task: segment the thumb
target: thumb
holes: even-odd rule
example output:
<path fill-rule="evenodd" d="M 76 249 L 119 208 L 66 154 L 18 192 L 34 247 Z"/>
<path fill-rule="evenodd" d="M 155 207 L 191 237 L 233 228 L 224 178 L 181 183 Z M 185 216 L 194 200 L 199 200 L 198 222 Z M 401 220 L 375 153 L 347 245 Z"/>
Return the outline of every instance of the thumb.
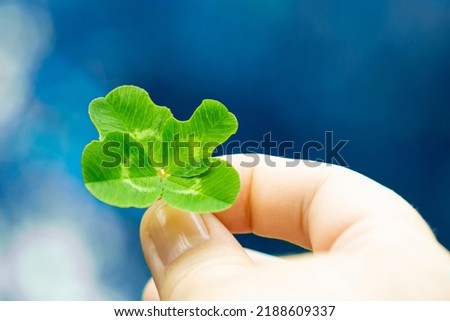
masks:
<path fill-rule="evenodd" d="M 233 236 L 213 214 L 196 214 L 176 209 L 162 202 L 158 202 L 147 210 L 141 222 L 140 235 L 144 257 L 150 269 L 160 296 L 161 300 L 182 300 L 224 298 L 232 295 L 232 293 L 226 293 L 232 275 L 239 274 L 253 266 L 253 262 Z"/>

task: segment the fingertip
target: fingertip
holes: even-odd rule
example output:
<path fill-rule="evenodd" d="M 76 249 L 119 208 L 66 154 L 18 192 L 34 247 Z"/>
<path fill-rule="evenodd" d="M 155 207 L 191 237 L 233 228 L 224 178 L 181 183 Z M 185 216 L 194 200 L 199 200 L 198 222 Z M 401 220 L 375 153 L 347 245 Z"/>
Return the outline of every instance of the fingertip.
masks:
<path fill-rule="evenodd" d="M 145 301 L 160 301 L 160 299 L 158 291 L 155 283 L 153 278 L 151 278 L 146 284 L 143 290 L 142 295 L 142 300 Z"/>
<path fill-rule="evenodd" d="M 143 300 L 170 299 L 180 299 L 204 297 L 221 278 L 217 277 L 254 264 L 233 236 L 213 214 L 199 214 L 177 210 L 161 202 L 147 210 L 141 222 L 140 233 L 143 253 L 154 280 L 151 280 L 144 290 L 143 295 Z"/>

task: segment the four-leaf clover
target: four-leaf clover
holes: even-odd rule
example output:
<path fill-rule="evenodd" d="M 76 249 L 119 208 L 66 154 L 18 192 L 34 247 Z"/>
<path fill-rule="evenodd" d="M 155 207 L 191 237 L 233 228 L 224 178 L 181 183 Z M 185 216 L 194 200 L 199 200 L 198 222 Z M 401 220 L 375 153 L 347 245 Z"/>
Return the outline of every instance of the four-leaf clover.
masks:
<path fill-rule="evenodd" d="M 82 157 L 82 172 L 86 187 L 95 197 L 108 204 L 123 207 L 147 207 L 161 198 L 167 203 L 178 208 L 199 213 L 220 211 L 232 206 L 239 192 L 240 186 L 238 174 L 230 164 L 223 160 L 212 157 L 212 153 L 216 147 L 224 142 L 237 130 L 238 124 L 235 116 L 220 102 L 208 99 L 204 100 L 187 121 L 177 121 L 168 108 L 155 105 L 145 90 L 134 86 L 122 86 L 113 90 L 105 97 L 94 99 L 89 106 L 89 114 L 100 135 L 99 140 L 93 141 L 85 147 Z"/>

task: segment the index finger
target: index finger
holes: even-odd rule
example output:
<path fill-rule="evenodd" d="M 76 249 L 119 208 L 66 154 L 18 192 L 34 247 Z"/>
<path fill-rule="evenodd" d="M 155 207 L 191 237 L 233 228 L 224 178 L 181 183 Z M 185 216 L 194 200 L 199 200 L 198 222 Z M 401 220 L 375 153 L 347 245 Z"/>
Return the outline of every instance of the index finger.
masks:
<path fill-rule="evenodd" d="M 295 166 L 291 166 L 293 160 L 271 156 L 271 163 L 264 161 L 264 155 L 255 154 L 249 155 L 236 154 L 224 156 L 239 172 L 241 180 L 241 192 L 235 204 L 229 209 L 216 215 L 232 233 L 254 233 L 258 235 L 285 240 L 315 251 L 327 251 L 340 239 L 346 237 L 347 242 L 361 230 L 365 231 L 376 226 L 384 228 L 401 225 L 434 239 L 432 232 L 415 209 L 402 198 L 391 190 L 356 172 L 336 165 L 312 163 L 301 161 Z M 255 161 L 257 156 L 259 162 Z"/>

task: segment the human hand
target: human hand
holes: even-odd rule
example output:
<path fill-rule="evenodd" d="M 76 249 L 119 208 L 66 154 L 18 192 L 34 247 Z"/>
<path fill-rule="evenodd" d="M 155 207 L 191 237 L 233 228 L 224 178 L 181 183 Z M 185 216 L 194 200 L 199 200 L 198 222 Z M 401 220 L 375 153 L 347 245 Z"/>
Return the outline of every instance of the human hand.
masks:
<path fill-rule="evenodd" d="M 448 251 L 438 243 L 429 227 L 413 207 L 392 191 L 360 174 L 338 166 L 309 167 L 302 163 L 295 167 L 285 167 L 286 159 L 270 157 L 277 164 L 274 168 L 262 163 L 252 168 L 240 167 L 241 161 L 249 161 L 249 156 L 232 155 L 232 164 L 239 172 L 242 186 L 239 198 L 231 209 L 221 213 L 199 215 L 180 211 L 160 203 L 148 209 L 141 222 L 141 240 L 144 256 L 153 276 L 144 290 L 143 299 L 151 300 L 314 299 L 450 300 L 450 257 Z M 250 233 L 267 237 L 281 239 L 312 250 L 312 253 L 298 255 L 290 260 L 245 251 L 230 233 Z"/>

